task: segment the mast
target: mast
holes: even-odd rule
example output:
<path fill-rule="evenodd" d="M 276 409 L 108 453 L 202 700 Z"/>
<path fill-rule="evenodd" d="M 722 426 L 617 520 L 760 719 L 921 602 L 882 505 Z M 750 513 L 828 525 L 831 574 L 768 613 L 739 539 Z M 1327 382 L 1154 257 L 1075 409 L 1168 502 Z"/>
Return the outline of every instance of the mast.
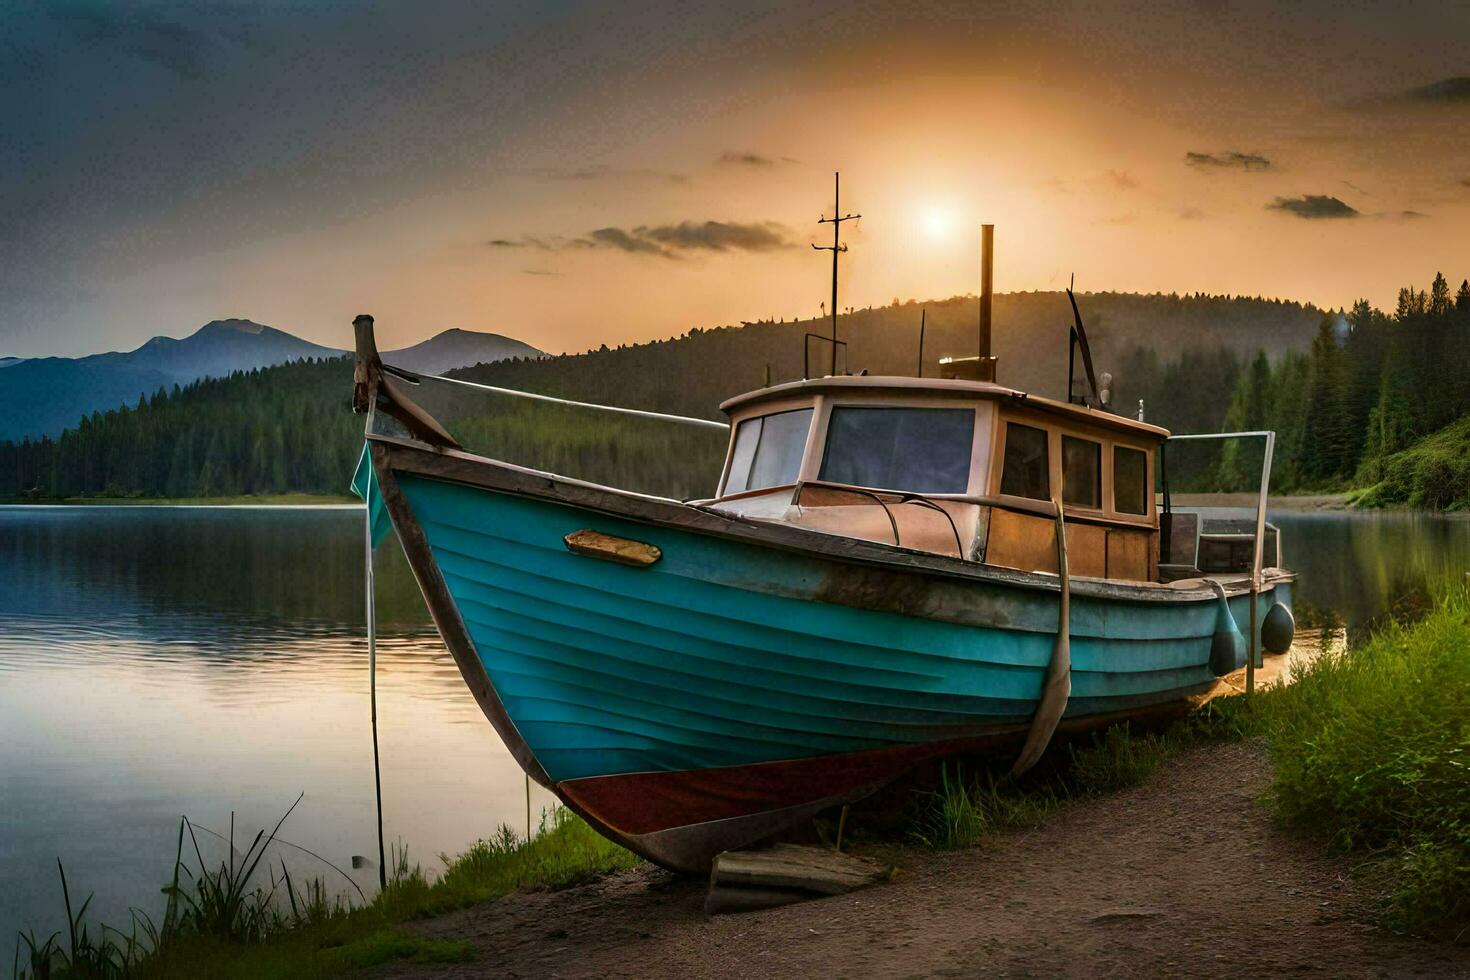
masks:
<path fill-rule="evenodd" d="M 836 375 L 836 356 L 838 333 L 837 328 L 838 306 L 838 254 L 848 250 L 847 246 L 840 242 L 840 226 L 843 222 L 860 218 L 860 214 L 842 214 L 840 210 L 840 172 L 834 172 L 834 214 L 832 218 L 819 217 L 819 223 L 833 223 L 833 244 L 829 246 L 819 246 L 812 243 L 812 249 L 820 251 L 826 250 L 832 252 L 831 327 L 831 346 L 830 375 Z"/>

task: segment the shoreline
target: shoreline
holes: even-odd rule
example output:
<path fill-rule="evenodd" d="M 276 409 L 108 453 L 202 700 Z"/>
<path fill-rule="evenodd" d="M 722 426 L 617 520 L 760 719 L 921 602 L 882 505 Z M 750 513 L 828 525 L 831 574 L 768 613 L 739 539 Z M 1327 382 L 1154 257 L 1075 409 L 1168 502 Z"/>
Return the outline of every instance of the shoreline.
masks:
<path fill-rule="evenodd" d="M 1267 496 L 1267 510 L 1295 512 L 1355 512 L 1360 509 L 1349 505 L 1347 493 L 1331 494 L 1277 495 Z M 1173 493 L 1170 500 L 1174 506 L 1197 507 L 1246 508 L 1254 511 L 1258 498 L 1256 493 L 1245 492 L 1241 493 Z"/>
<path fill-rule="evenodd" d="M 183 507 L 206 508 L 245 508 L 284 507 L 288 508 L 362 506 L 361 500 L 349 494 L 336 495 L 301 493 L 256 495 L 235 495 L 215 497 L 182 497 L 178 498 L 158 497 L 74 497 L 39 500 L 0 498 L 0 507 L 10 508 L 107 507 Z"/>

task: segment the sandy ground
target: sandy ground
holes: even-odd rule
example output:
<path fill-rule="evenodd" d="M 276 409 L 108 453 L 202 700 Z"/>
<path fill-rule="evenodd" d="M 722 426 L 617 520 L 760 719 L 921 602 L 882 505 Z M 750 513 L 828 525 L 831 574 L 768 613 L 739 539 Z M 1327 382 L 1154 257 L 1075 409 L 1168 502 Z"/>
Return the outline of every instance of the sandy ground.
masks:
<path fill-rule="evenodd" d="M 1175 977 L 1179 976 L 1470 977 L 1470 950 L 1399 938 L 1367 923 L 1363 896 L 1344 863 L 1274 826 L 1258 800 L 1269 783 L 1268 761 L 1258 744 L 1230 744 L 1193 750 L 1168 762 L 1146 786 L 1064 809 L 1038 831 L 1010 836 L 989 847 L 945 854 L 906 850 L 900 853 L 901 870 L 892 882 L 857 893 L 759 912 L 708 919 L 702 914 L 704 883 L 645 868 L 617 874 L 594 884 L 556 893 L 524 894 L 416 924 L 422 934 L 470 939 L 480 951 L 475 962 L 451 967 L 397 965 L 384 977 L 823 977 L 832 976 Z"/>

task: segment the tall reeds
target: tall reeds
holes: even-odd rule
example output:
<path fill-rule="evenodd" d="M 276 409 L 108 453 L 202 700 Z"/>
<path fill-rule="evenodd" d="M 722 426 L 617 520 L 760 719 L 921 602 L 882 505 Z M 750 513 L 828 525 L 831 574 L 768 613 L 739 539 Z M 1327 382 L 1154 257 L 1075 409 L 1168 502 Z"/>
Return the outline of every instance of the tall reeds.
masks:
<path fill-rule="evenodd" d="M 127 933 L 104 925 L 91 932 L 86 920 L 90 897 L 74 909 L 64 868 L 57 861 L 68 924 L 64 943 L 61 931 L 39 940 L 32 931 L 18 935 L 13 964 L 15 980 L 78 978 L 85 980 L 210 976 L 317 976 L 360 969 L 398 957 L 435 962 L 467 960 L 474 948 L 463 942 L 424 939 L 397 931 L 396 924 L 444 910 L 496 898 L 520 888 L 552 888 L 578 883 L 610 870 L 633 866 L 639 859 L 601 837 L 561 807 L 543 813 L 538 835 L 526 840 L 505 826 L 455 859 L 442 856 L 443 870 L 431 879 L 399 842 L 392 847 L 387 887 L 369 902 L 359 889 L 360 904 L 319 876 L 300 880 L 282 861 L 274 865 L 268 856 L 273 845 L 296 847 L 278 837 L 284 824 L 301 800 L 300 796 L 270 830 L 259 830 L 242 853 L 236 845 L 233 814 L 227 835 L 217 835 L 181 817 L 171 880 L 162 890 L 166 908 L 157 922 L 142 910 L 132 909 Z M 208 860 L 199 835 L 218 836 L 227 851 L 219 861 Z"/>

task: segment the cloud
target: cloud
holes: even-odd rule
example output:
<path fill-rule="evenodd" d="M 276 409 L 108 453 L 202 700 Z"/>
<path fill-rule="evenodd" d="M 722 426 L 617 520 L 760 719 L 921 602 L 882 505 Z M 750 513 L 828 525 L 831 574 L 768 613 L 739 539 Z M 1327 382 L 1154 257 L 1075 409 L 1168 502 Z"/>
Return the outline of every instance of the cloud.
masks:
<path fill-rule="evenodd" d="M 635 229 L 635 234 L 672 249 L 685 250 L 766 252 L 786 248 L 791 245 L 784 228 L 772 222 L 742 223 L 707 221 L 701 223 L 687 221 L 674 225 Z"/>
<path fill-rule="evenodd" d="M 604 164 L 574 169 L 541 167 L 522 174 L 546 180 L 572 182 L 586 182 L 620 180 L 631 180 L 661 182 L 682 186 L 689 185 L 693 180 L 686 174 L 647 168 L 615 168 Z"/>
<path fill-rule="evenodd" d="M 1414 103 L 1436 105 L 1457 105 L 1470 104 L 1470 76 L 1455 76 L 1408 90 L 1400 97 L 1405 101 Z"/>
<path fill-rule="evenodd" d="M 1401 219 L 1410 220 L 1424 219 L 1429 217 L 1429 215 L 1415 210 L 1401 210 L 1398 215 Z"/>
<path fill-rule="evenodd" d="M 1131 190 L 1140 187 L 1138 180 L 1126 172 L 1113 169 L 1106 170 L 1107 177 L 1114 187 L 1121 190 Z"/>
<path fill-rule="evenodd" d="M 563 277 L 565 273 L 547 269 L 539 269 L 527 268 L 520 271 L 526 275 L 542 277 Z"/>
<path fill-rule="evenodd" d="M 741 166 L 756 168 L 772 168 L 778 163 L 775 159 L 758 153 L 743 151 L 725 151 L 719 158 L 717 162 L 721 164 Z"/>
<path fill-rule="evenodd" d="M 1240 169 L 1248 171 L 1258 171 L 1270 169 L 1272 165 L 1270 160 L 1261 155 L 1236 151 L 1227 151 L 1219 153 L 1210 153 L 1190 151 L 1185 154 L 1185 161 L 1188 165 L 1203 169 Z"/>
<path fill-rule="evenodd" d="M 684 254 L 704 252 L 768 252 L 792 247 L 793 243 L 785 227 L 775 222 L 757 222 L 686 221 L 672 224 L 636 226 L 632 228 L 604 227 L 575 238 L 524 235 L 516 239 L 496 238 L 485 243 L 494 248 L 531 248 L 547 251 L 574 249 L 607 249 L 633 254 L 677 258 Z"/>
<path fill-rule="evenodd" d="M 1370 93 L 1342 103 L 1345 108 L 1369 111 L 1383 111 L 1405 106 L 1415 106 L 1433 108 L 1453 107 L 1470 105 L 1470 76 L 1455 76 L 1412 88 L 1391 92 Z"/>
<path fill-rule="evenodd" d="M 1305 219 L 1325 219 L 1356 218 L 1361 216 L 1360 212 L 1334 196 L 1309 194 L 1300 197 L 1286 198 L 1278 197 L 1270 204 L 1266 205 L 1267 209 L 1284 211 Z"/>
<path fill-rule="evenodd" d="M 1193 207 L 1187 207 L 1179 211 L 1178 216 L 1181 220 L 1187 220 L 1191 221 L 1198 220 L 1202 220 L 1207 217 L 1206 213 L 1200 209 Z"/>
<path fill-rule="evenodd" d="M 1460 179 L 1460 184 L 1465 187 L 1470 188 L 1470 177 Z"/>
<path fill-rule="evenodd" d="M 769 169 L 784 165 L 797 164 L 798 160 L 789 156 L 783 156 L 769 155 L 751 151 L 727 150 L 720 155 L 715 161 L 717 165 L 758 169 Z"/>
<path fill-rule="evenodd" d="M 586 237 L 596 245 L 636 254 L 667 254 L 662 246 L 644 236 L 645 229 L 640 228 L 630 231 L 614 227 L 606 227 L 592 232 Z"/>
<path fill-rule="evenodd" d="M 147 9 L 96 5 L 69 4 L 50 11 L 51 16 L 82 43 L 92 45 L 114 45 L 131 56 L 160 65 L 186 81 L 204 77 L 207 61 L 203 49 L 208 41 L 199 32 L 172 22 Z"/>

